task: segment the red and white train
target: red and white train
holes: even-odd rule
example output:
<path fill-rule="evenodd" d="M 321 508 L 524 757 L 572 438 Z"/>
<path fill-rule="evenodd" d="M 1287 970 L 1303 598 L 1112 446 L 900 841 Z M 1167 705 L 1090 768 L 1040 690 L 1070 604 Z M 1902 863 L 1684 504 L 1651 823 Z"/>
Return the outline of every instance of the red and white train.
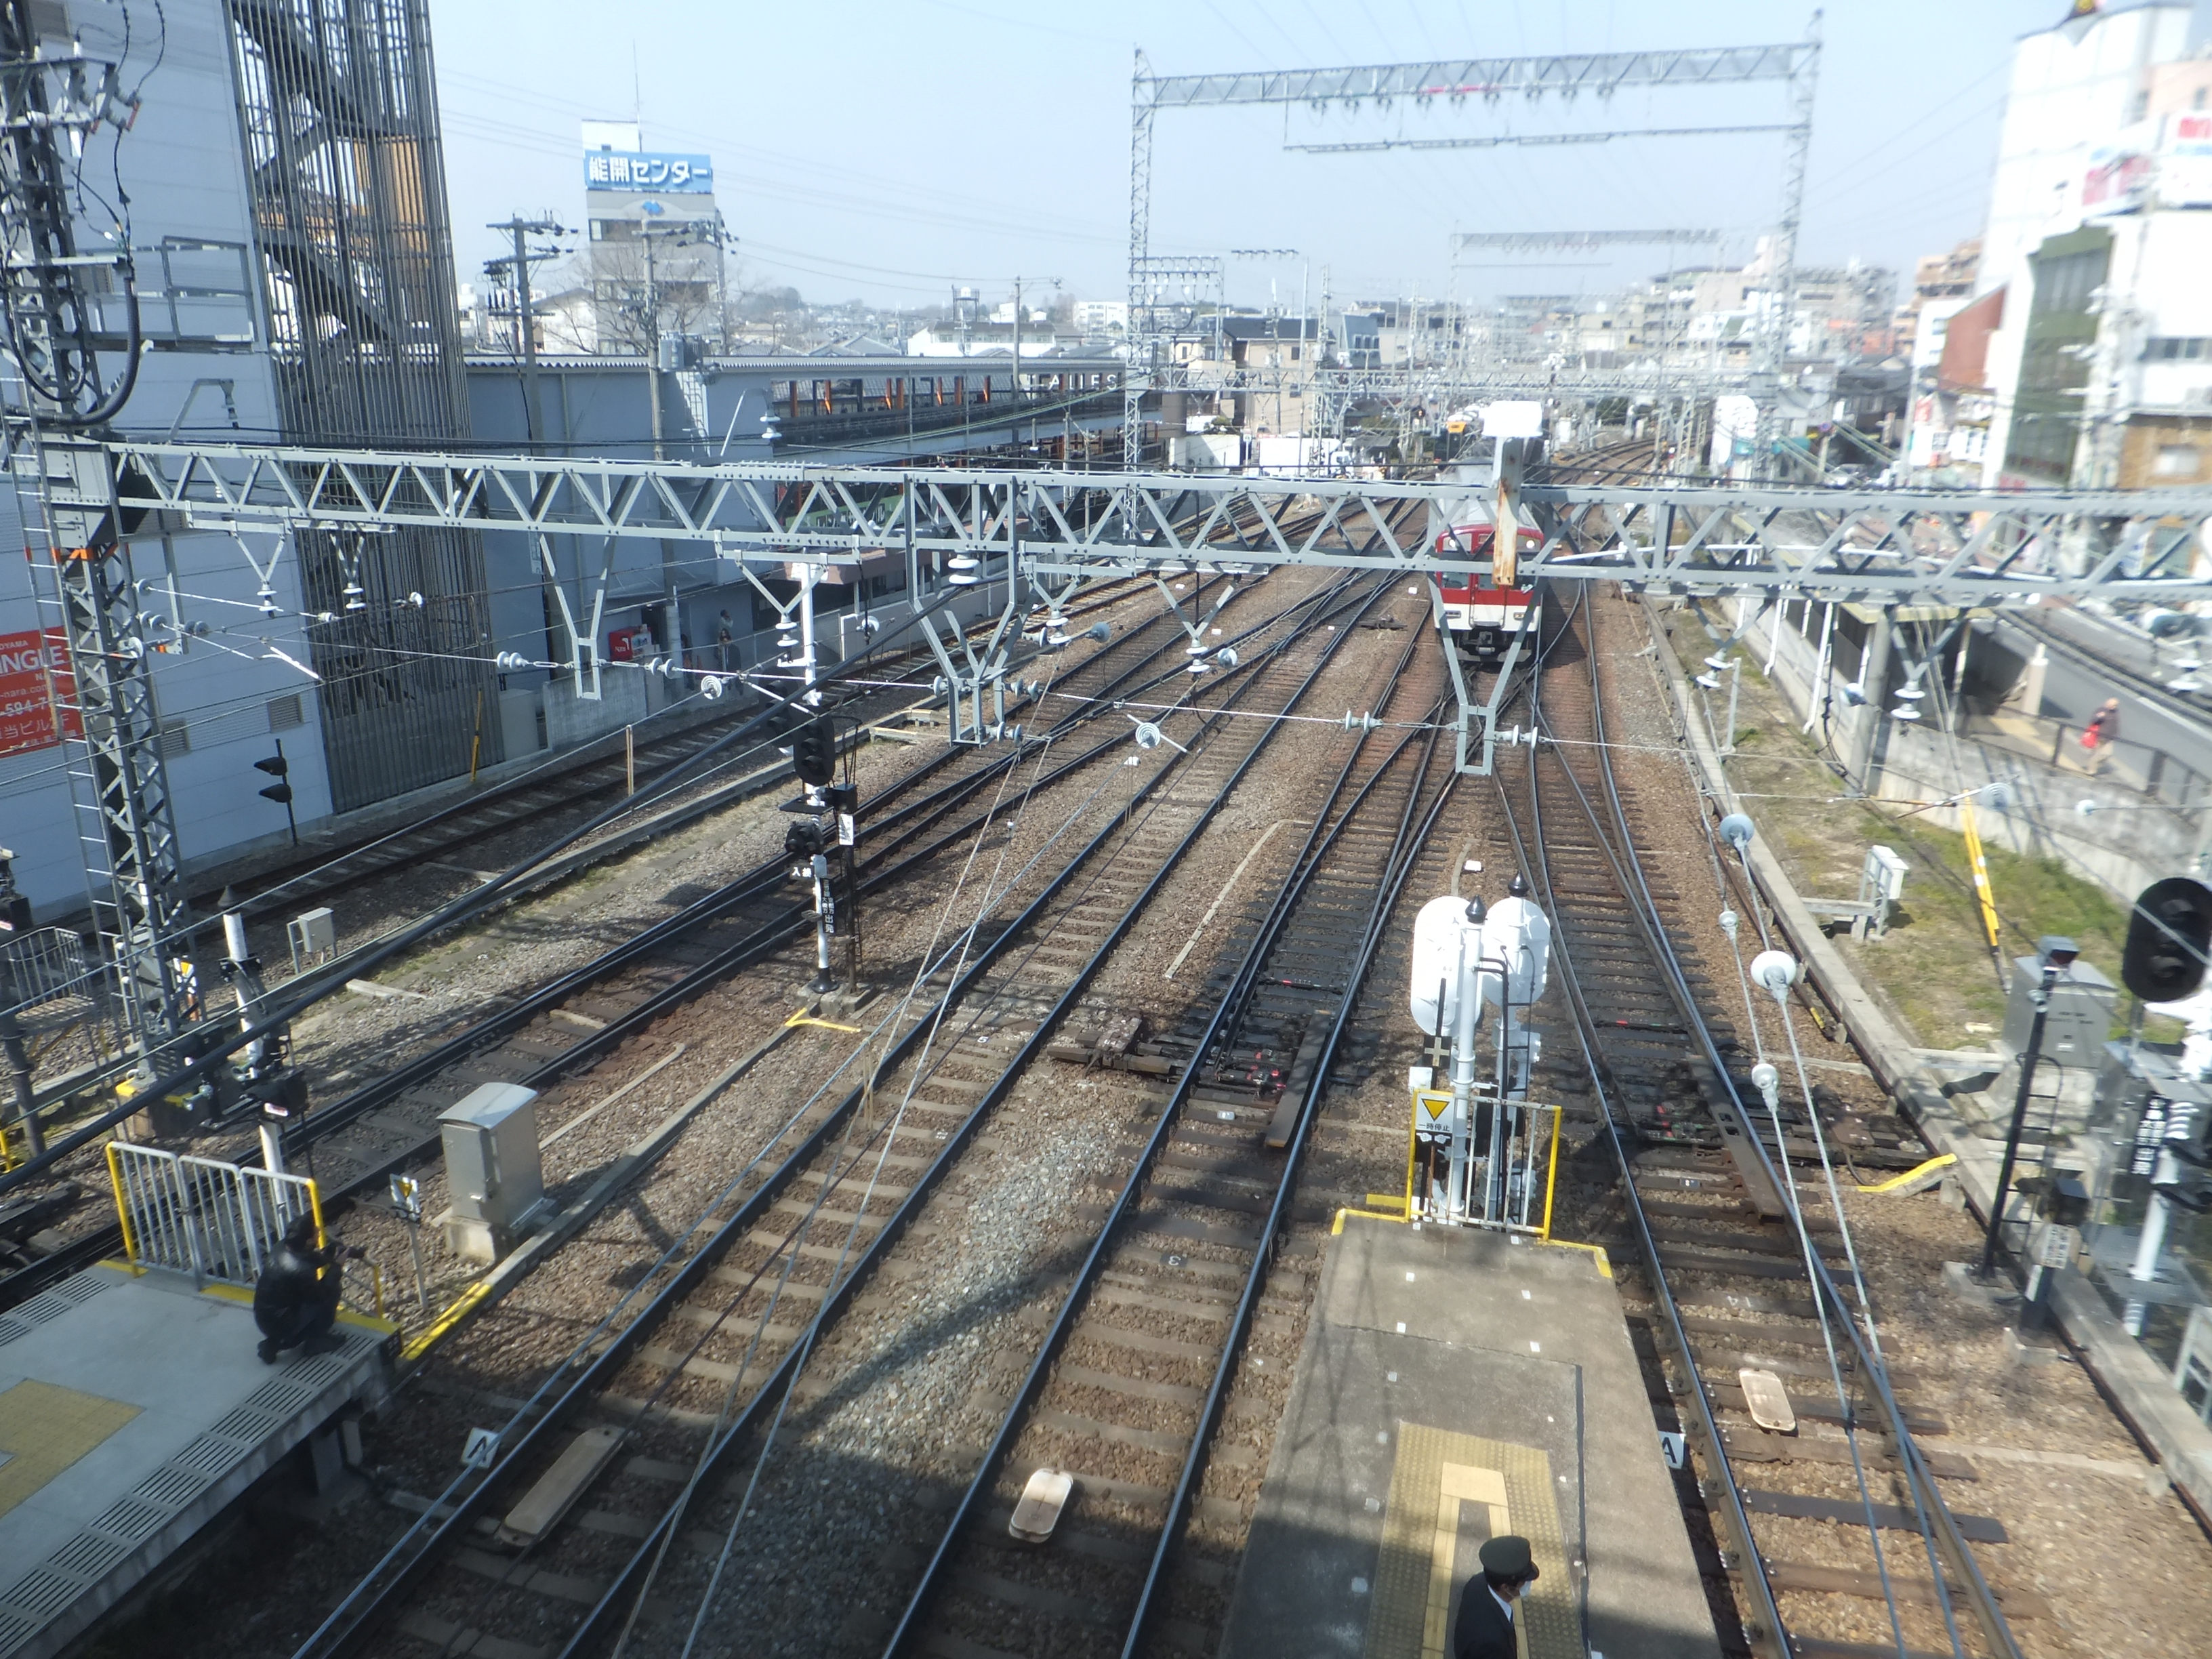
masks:
<path fill-rule="evenodd" d="M 1487 663 L 1503 656 L 1515 634 L 1525 632 L 1532 647 L 1541 621 L 1540 598 L 1533 587 L 1497 587 L 1488 572 L 1469 572 L 1458 586 L 1449 570 L 1439 578 L 1445 630 L 1454 635 L 1463 655 Z M 1435 550 L 1441 557 L 1454 560 L 1487 560 L 1494 526 L 1486 521 L 1458 526 L 1437 538 Z M 1543 548 L 1543 532 L 1526 526 L 1517 533 L 1523 558 Z"/>

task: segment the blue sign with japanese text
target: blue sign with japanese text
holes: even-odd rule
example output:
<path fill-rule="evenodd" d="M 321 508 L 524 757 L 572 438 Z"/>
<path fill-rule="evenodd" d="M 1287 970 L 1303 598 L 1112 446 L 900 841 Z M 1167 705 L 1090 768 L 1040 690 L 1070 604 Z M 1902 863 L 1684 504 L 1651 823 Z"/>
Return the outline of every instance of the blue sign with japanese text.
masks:
<path fill-rule="evenodd" d="M 711 194 L 713 190 L 712 159 L 705 155 L 590 150 L 584 155 L 585 180 L 586 190 L 639 191 Z"/>

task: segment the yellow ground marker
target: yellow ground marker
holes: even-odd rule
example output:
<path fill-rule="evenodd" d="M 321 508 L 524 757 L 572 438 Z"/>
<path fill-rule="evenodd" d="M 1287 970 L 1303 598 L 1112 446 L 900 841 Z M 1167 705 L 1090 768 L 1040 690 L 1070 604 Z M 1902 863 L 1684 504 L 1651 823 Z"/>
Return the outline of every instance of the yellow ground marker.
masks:
<path fill-rule="evenodd" d="M 1934 1171 L 1956 1163 L 1955 1154 L 1944 1153 L 1925 1161 L 1913 1169 L 1877 1183 L 1858 1185 L 1857 1191 L 1872 1194 L 1887 1193 L 1923 1180 Z"/>
<path fill-rule="evenodd" d="M 832 1022 L 813 1016 L 803 1011 L 791 1016 L 785 1023 L 786 1030 L 804 1026 L 816 1026 L 850 1034 L 862 1034 L 864 1028 Z"/>
<path fill-rule="evenodd" d="M 1376 1219 L 1401 1224 L 1407 1219 L 1402 1212 L 1395 1213 L 1346 1207 L 1338 1209 L 1335 1212 L 1331 1229 L 1332 1236 L 1341 1236 L 1346 1217 L 1357 1217 Z"/>
<path fill-rule="evenodd" d="M 1614 1277 L 1608 1255 L 1604 1247 L 1599 1245 L 1547 1237 L 1539 1238 L 1539 1243 L 1547 1246 L 1588 1252 L 1592 1255 L 1602 1277 L 1610 1279 Z"/>
<path fill-rule="evenodd" d="M 487 1279 L 474 1283 L 426 1328 L 403 1346 L 400 1354 L 403 1363 L 412 1363 L 426 1353 L 468 1314 L 489 1292 L 491 1285 Z"/>
<path fill-rule="evenodd" d="M 138 1416 L 142 1407 L 39 1381 L 27 1379 L 0 1394 L 0 1451 L 8 1455 L 0 1467 L 0 1515 L 10 1511 Z"/>

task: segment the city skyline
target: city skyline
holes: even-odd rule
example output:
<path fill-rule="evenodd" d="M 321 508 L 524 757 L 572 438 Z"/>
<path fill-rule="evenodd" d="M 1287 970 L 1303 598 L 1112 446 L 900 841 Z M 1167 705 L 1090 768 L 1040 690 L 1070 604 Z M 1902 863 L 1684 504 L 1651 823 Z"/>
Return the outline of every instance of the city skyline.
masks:
<path fill-rule="evenodd" d="M 1157 73 L 1783 42 L 1802 38 L 1811 18 L 1741 3 L 1705 6 L 1691 17 L 1585 3 L 1491 9 L 1376 3 L 1353 19 L 1308 7 L 1267 14 L 1210 3 L 1194 11 L 1145 4 L 1124 11 L 1133 40 L 1085 15 L 1047 18 L 975 0 L 933 0 L 894 13 L 859 7 L 835 37 L 842 60 L 811 73 L 817 18 L 726 17 L 647 0 L 611 36 L 601 15 L 557 0 L 520 41 L 474 8 L 433 6 L 459 276 L 470 282 L 503 245 L 483 226 L 517 210 L 546 210 L 581 233 L 580 122 L 637 118 L 649 149 L 711 155 L 744 288 L 796 288 L 812 302 L 928 306 L 961 283 L 1001 298 L 1018 275 L 1030 292 L 1117 298 L 1126 287 L 1130 52 L 1141 45 Z M 1315 155 L 1285 150 L 1287 143 L 1777 123 L 1788 118 L 1782 88 L 1684 95 L 1623 94 L 1605 106 L 1559 105 L 1292 115 L 1273 110 L 1170 112 L 1158 123 L 1152 239 L 1154 250 L 1296 249 L 1296 258 L 1231 260 L 1228 298 L 1239 304 L 1318 304 L 1325 267 L 1332 298 L 1450 291 L 1449 235 L 1472 229 L 1586 229 L 1664 222 L 1724 233 L 1719 258 L 1740 264 L 1780 216 L 1781 138 L 1770 132 L 1468 150 Z M 2051 0 L 1984 0 L 1934 11 L 1880 0 L 1826 14 L 1800 261 L 1833 265 L 1854 258 L 1899 271 L 1981 230 L 2010 52 L 2017 36 L 2056 22 Z M 1608 257 L 1494 261 L 1457 272 L 1458 293 L 1607 291 L 1666 268 L 1657 250 L 1630 250 Z M 982 142 L 947 114 L 969 106 L 964 83 L 988 117 Z M 1035 131 L 1049 143 L 993 143 L 988 134 Z M 768 58 L 785 66 L 769 76 L 730 68 Z M 897 114 L 913 88 L 933 89 Z M 1308 204 L 1357 204 L 1314 215 Z"/>

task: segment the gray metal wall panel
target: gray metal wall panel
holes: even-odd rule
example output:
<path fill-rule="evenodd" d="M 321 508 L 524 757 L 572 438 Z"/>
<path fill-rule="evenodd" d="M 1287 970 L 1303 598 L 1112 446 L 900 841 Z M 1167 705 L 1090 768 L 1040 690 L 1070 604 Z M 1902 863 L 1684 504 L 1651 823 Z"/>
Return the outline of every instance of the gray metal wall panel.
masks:
<path fill-rule="evenodd" d="M 242 131 L 283 420 L 287 435 L 313 442 L 447 445 L 467 439 L 469 422 L 425 0 L 227 0 Z M 319 708 L 334 810 L 343 812 L 501 759 L 482 550 L 474 535 L 404 532 L 379 538 L 307 534 L 298 538 L 311 607 L 334 618 L 311 628 L 315 666 L 326 678 Z"/>

